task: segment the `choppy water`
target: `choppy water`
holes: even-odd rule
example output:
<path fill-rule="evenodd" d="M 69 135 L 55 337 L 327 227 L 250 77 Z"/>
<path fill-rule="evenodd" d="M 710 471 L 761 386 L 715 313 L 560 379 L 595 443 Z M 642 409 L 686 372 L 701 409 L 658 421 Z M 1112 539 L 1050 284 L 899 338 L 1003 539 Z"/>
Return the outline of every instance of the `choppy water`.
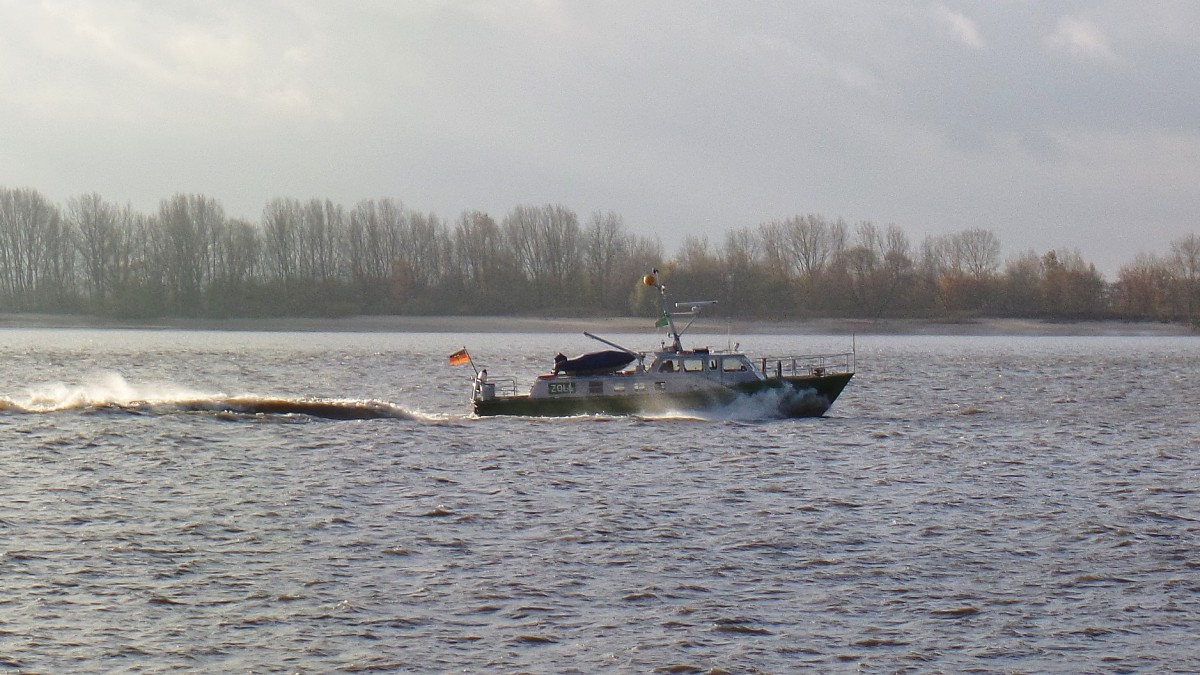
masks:
<path fill-rule="evenodd" d="M 858 338 L 858 375 L 825 420 L 766 420 L 743 408 L 706 419 L 473 419 L 465 415 L 470 371 L 445 366 L 446 354 L 466 344 L 491 373 L 530 376 L 548 368 L 550 355 L 591 347 L 581 336 L 3 330 L 0 347 L 0 669 L 52 672 L 357 672 L 361 671 L 708 672 L 870 671 L 875 672 L 1188 672 L 1200 670 L 1200 340 L 1189 338 Z M 797 340 L 758 335 L 744 341 L 752 351 L 788 352 Z M 799 338 L 810 351 L 842 350 L 844 338 Z M 620 341 L 648 348 L 645 337 Z"/>

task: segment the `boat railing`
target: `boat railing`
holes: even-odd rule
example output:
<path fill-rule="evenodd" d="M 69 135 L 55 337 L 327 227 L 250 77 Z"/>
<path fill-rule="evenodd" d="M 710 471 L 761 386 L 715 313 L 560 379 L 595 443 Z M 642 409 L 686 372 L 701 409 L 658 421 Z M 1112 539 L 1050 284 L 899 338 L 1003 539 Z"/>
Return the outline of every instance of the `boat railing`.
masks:
<path fill-rule="evenodd" d="M 495 385 L 495 391 L 497 395 L 515 395 L 518 390 L 517 379 L 510 377 L 500 377 L 489 381 Z"/>
<path fill-rule="evenodd" d="M 473 397 L 478 400 L 490 400 L 498 396 L 513 396 L 517 394 L 517 382 L 515 378 L 507 377 L 499 377 L 497 378 L 491 378 L 484 381 L 476 381 Z"/>
<path fill-rule="evenodd" d="M 769 378 L 805 376 L 818 376 L 841 373 L 853 373 L 855 368 L 855 352 L 801 355 L 773 356 L 761 357 L 758 364 L 762 373 Z"/>

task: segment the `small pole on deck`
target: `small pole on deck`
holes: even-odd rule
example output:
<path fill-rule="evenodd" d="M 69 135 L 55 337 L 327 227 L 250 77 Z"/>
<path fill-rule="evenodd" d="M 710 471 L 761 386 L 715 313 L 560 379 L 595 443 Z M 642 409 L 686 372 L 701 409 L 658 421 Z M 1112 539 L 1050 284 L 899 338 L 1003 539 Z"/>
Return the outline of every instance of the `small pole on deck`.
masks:
<path fill-rule="evenodd" d="M 472 367 L 475 372 L 477 379 L 479 374 L 479 368 L 474 364 L 473 359 L 470 354 L 466 347 L 464 345 L 463 350 L 467 355 L 468 361 Z"/>

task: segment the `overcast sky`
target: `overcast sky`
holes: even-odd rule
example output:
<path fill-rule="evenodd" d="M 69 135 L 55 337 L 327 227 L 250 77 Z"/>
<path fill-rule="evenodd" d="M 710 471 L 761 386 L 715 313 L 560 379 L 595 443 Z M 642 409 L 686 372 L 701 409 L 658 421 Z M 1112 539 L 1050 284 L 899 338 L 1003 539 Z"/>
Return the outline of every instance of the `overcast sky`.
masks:
<path fill-rule="evenodd" d="M 813 1 L 297 0 L 43 0 L 0 0 L 0 186 L 35 188 L 57 203 L 90 191 L 149 213 L 176 192 L 200 193 L 220 200 L 229 215 L 257 221 L 266 202 L 274 197 L 329 198 L 351 208 L 360 199 L 389 196 L 452 222 L 464 209 L 481 209 L 499 219 L 517 204 L 563 203 L 585 219 L 596 209 L 620 213 L 629 231 L 658 235 L 671 252 L 688 232 L 722 242 L 726 230 L 806 213 L 901 226 L 917 246 L 925 236 L 984 226 L 998 234 L 1006 253 L 1076 248 L 1110 277 L 1139 251 L 1166 253 L 1171 242 L 1200 229 L 1200 3 L 1188 0 L 921 2 L 846 0 Z"/>

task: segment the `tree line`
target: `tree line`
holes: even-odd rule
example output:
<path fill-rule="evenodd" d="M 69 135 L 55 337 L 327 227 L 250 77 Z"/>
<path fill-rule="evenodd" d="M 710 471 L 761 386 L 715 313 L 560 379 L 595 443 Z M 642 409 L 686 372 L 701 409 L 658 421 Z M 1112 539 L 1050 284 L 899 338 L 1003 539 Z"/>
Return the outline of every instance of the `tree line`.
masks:
<path fill-rule="evenodd" d="M 658 238 L 629 232 L 618 213 L 597 211 L 584 220 L 564 205 L 517 205 L 499 220 L 481 211 L 465 211 L 451 223 L 388 198 L 363 200 L 349 209 L 328 200 L 275 199 L 267 203 L 258 222 L 227 217 L 219 201 L 203 195 L 179 194 L 161 201 L 156 213 L 142 213 L 90 193 L 56 205 L 35 190 L 0 188 L 0 312 L 85 313 L 115 318 L 196 317 L 342 316 L 360 314 L 475 314 L 654 315 L 656 297 L 636 280 L 656 266 L 670 285 L 692 299 L 719 299 L 723 315 L 764 319 L 1007 316 L 1067 320 L 1113 318 L 1197 323 L 1200 316 L 1200 237 L 1193 235 L 1174 242 L 1166 255 L 1140 254 L 1110 283 L 1076 251 L 1025 252 L 1002 261 L 1000 240 L 985 228 L 927 237 L 916 246 L 901 228 L 804 215 L 726 231 L 723 242 L 690 235 L 668 260 Z"/>

